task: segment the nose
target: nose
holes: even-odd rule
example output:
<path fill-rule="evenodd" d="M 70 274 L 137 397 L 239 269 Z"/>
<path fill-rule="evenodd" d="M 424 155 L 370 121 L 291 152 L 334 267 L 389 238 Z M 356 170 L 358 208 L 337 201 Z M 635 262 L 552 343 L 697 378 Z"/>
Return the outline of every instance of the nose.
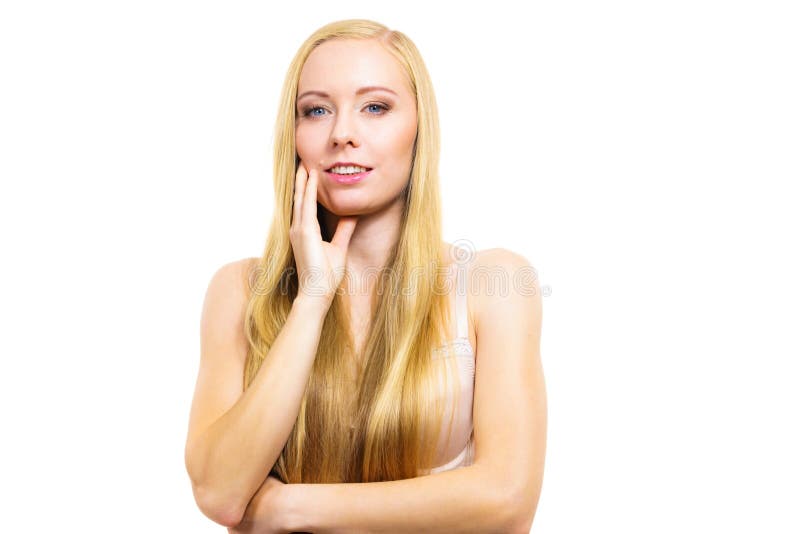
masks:
<path fill-rule="evenodd" d="M 339 113 L 336 119 L 331 134 L 331 139 L 335 147 L 349 143 L 354 147 L 359 145 L 357 138 L 354 132 L 354 128 L 353 121 L 350 120 L 346 113 Z"/>

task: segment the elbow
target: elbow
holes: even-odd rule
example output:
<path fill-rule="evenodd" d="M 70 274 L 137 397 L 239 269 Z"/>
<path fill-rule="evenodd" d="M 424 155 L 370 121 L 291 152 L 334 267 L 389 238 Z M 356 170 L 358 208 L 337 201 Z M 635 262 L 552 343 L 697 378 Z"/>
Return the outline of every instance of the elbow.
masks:
<path fill-rule="evenodd" d="M 525 528 L 523 517 L 518 503 L 513 494 L 507 493 L 500 500 L 496 505 L 497 531 L 512 534 L 528 534 L 530 527 Z"/>
<path fill-rule="evenodd" d="M 534 498 L 525 492 L 515 491 L 507 491 L 504 495 L 500 504 L 500 512 L 497 516 L 503 518 L 505 527 L 504 532 L 526 534 L 530 532 L 533 523 L 538 501 L 538 493 Z"/>
<path fill-rule="evenodd" d="M 527 516 L 517 516 L 516 519 L 509 522 L 506 532 L 514 534 L 529 534 L 531 531 L 533 520 L 533 515 L 528 514 Z"/>
<path fill-rule="evenodd" d="M 244 513 L 244 508 L 230 499 L 220 496 L 219 493 L 193 485 L 193 492 L 196 504 L 202 513 L 207 517 L 218 524 L 230 528 L 236 527 L 242 520 Z"/>
<path fill-rule="evenodd" d="M 487 531 L 498 532 L 505 534 L 529 534 L 532 525 L 538 499 L 539 491 L 531 492 L 531 486 L 526 486 L 524 482 L 517 483 L 514 476 L 510 475 L 501 476 L 497 474 L 502 470 L 492 466 L 487 468 L 485 463 L 481 467 L 473 466 L 482 471 L 479 477 L 483 491 L 489 490 L 485 508 L 487 516 L 492 518 L 491 525 L 487 524 Z"/>
<path fill-rule="evenodd" d="M 187 445 L 185 456 L 185 465 L 190 481 L 195 502 L 203 515 L 220 525 L 230 528 L 236 527 L 241 522 L 245 508 L 229 494 L 225 494 L 215 489 L 214 485 L 208 483 L 203 472 L 199 467 L 196 460 L 197 456 L 190 454 L 191 449 Z"/>

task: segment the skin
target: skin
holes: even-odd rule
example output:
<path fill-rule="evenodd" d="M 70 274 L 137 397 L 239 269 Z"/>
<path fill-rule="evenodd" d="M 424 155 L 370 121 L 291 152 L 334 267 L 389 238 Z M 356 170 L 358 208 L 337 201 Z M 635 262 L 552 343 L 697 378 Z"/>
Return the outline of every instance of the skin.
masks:
<path fill-rule="evenodd" d="M 416 100 L 405 74 L 394 58 L 378 42 L 370 40 L 332 40 L 322 44 L 310 54 L 302 70 L 298 85 L 295 130 L 295 141 L 300 163 L 296 177 L 294 223 L 302 219 L 308 227 L 315 211 L 310 196 L 315 196 L 324 226 L 335 230 L 333 242 L 343 242 L 349 271 L 356 275 L 385 264 L 391 247 L 399 237 L 405 190 L 409 184 L 417 126 Z M 253 499 L 244 518 L 269 516 L 276 517 L 280 511 L 280 489 L 285 484 L 273 477 L 268 477 Z M 368 288 L 349 288 L 351 315 L 355 323 L 353 336 L 359 348 L 362 344 L 369 315 Z M 373 168 L 370 177 L 356 184 L 344 185 L 327 178 L 325 171 L 338 161 L 354 162 Z M 251 532 L 256 524 L 246 521 L 228 532 Z M 376 90 L 357 94 L 358 89 L 365 86 L 381 86 L 390 91 Z M 336 248 L 327 247 L 325 252 L 329 257 Z M 354 218 L 357 223 L 353 229 L 349 224 Z M 326 96 L 307 92 L 323 92 Z M 343 218 L 347 225 L 338 225 Z"/>
<path fill-rule="evenodd" d="M 405 190 L 409 183 L 417 129 L 416 99 L 404 71 L 391 54 L 376 40 L 327 40 L 308 56 L 299 78 L 295 138 L 297 154 L 310 179 L 316 178 L 318 208 L 325 228 L 336 229 L 341 217 L 357 217 L 357 223 L 347 247 L 347 279 L 345 287 L 352 320 L 352 336 L 357 347 L 362 347 L 369 318 L 372 314 L 369 299 L 375 279 L 374 273 L 386 263 L 391 248 L 399 238 Z M 325 172 L 336 161 L 355 162 L 372 168 L 371 175 L 357 184 L 343 185 L 329 179 Z M 382 86 L 393 92 L 375 91 L 357 94 L 358 89 L 366 86 Z M 306 95 L 308 91 L 319 91 L 330 95 L 325 97 L 316 94 Z"/>
<path fill-rule="evenodd" d="M 343 525 L 320 530 L 333 532 L 346 531 L 354 524 L 368 525 L 368 531 L 419 531 L 419 525 L 446 525 L 454 531 L 495 528 L 510 532 L 529 532 L 541 488 L 545 445 L 546 403 L 539 351 L 541 323 L 541 296 L 537 282 L 528 286 L 534 293 L 504 295 L 479 289 L 468 297 L 468 335 L 479 359 L 473 413 L 478 457 L 473 465 L 443 473 L 406 480 L 364 484 L 286 484 L 269 476 L 250 502 L 241 523 L 228 532 L 290 532 L 300 524 Z M 329 265 L 336 263 L 338 251 L 346 253 L 348 270 L 356 274 L 385 265 L 390 248 L 399 236 L 404 188 L 408 185 L 417 126 L 415 101 L 401 68 L 379 43 L 366 41 L 328 41 L 312 52 L 301 74 L 298 95 L 313 89 L 329 93 L 329 97 L 312 96 L 298 101 L 296 141 L 301 163 L 296 179 L 296 203 L 301 201 L 305 232 L 300 232 L 308 251 L 326 250 Z M 475 268 L 499 268 L 509 281 L 519 269 L 531 267 L 525 258 L 501 248 L 476 253 Z M 372 175 L 360 184 L 346 186 L 327 180 L 324 171 L 336 161 L 352 161 L 374 168 Z M 351 290 L 347 293 L 351 298 L 355 329 L 354 338 L 358 340 L 359 320 L 371 316 L 365 299 Z M 320 247 L 319 226 L 315 224 L 317 208 L 326 228 L 336 229 L 331 247 Z M 384 92 L 355 95 L 356 89 L 366 85 L 383 85 L 397 92 L 396 96 Z M 464 498 L 449 497 L 451 487 L 460 487 Z M 312 226 L 317 230 L 313 247 L 309 246 Z M 314 107 L 317 118 L 301 114 Z M 389 113 L 370 104 L 389 105 Z M 447 254 L 451 245 L 443 243 L 443 253 Z"/>

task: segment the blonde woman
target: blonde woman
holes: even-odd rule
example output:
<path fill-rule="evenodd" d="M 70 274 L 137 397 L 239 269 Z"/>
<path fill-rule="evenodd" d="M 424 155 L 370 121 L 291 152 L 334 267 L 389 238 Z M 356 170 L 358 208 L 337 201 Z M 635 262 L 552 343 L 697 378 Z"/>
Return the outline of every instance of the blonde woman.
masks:
<path fill-rule="evenodd" d="M 468 245 L 443 242 L 438 178 L 439 126 L 433 87 L 417 47 L 403 34 L 371 21 L 358 19 L 333 22 L 311 34 L 295 56 L 285 80 L 275 134 L 274 169 L 276 207 L 263 255 L 223 265 L 209 282 L 202 315 L 200 364 L 184 456 L 196 501 L 203 514 L 234 532 L 529 532 L 542 486 L 546 435 L 545 385 L 540 360 L 541 298 L 533 267 L 520 255 L 502 248 L 475 252 Z"/>

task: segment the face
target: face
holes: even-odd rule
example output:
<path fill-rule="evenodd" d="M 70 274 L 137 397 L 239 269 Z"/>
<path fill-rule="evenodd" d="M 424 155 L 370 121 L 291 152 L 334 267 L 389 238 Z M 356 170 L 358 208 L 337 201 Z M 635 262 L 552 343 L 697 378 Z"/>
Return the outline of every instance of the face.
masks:
<path fill-rule="evenodd" d="M 318 175 L 318 202 L 330 212 L 339 216 L 369 214 L 400 201 L 410 177 L 414 144 L 417 131 L 416 101 L 402 68 L 390 53 L 377 42 L 369 40 L 330 40 L 317 47 L 309 56 L 302 70 L 298 85 L 295 142 L 298 156 L 308 171 L 316 170 Z M 336 162 L 350 162 L 372 169 L 359 181 L 349 183 L 337 181 L 334 173 L 327 172 Z M 386 90 L 372 89 L 364 93 L 358 90 L 368 86 L 380 86 Z"/>

